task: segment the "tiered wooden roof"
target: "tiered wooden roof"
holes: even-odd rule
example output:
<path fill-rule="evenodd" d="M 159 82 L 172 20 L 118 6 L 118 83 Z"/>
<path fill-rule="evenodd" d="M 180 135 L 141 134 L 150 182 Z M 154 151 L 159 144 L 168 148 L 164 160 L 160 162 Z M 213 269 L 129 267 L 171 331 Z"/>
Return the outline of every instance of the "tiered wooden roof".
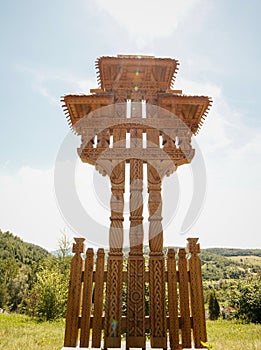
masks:
<path fill-rule="evenodd" d="M 130 99 L 134 101 L 146 100 L 151 103 L 168 110 L 178 116 L 191 130 L 195 135 L 199 130 L 200 126 L 202 125 L 212 101 L 209 97 L 203 96 L 191 96 L 185 95 L 179 90 L 172 90 L 179 63 L 177 60 L 169 58 L 156 58 L 153 56 L 118 55 L 117 57 L 102 57 L 98 59 L 96 65 L 99 85 L 99 89 L 92 89 L 90 95 L 66 95 L 61 99 L 64 103 L 63 107 L 67 116 L 68 121 L 71 127 L 83 117 L 95 110 L 102 107 Z"/>

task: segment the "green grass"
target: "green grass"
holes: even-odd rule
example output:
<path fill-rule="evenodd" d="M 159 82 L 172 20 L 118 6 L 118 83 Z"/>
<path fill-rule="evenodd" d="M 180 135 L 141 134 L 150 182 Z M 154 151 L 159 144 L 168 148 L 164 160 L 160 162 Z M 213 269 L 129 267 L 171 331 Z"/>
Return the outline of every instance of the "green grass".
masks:
<path fill-rule="evenodd" d="M 65 323 L 63 320 L 55 322 L 38 322 L 26 316 L 14 314 L 0 314 L 0 349 L 11 350 L 36 350 L 40 349 L 49 350 L 61 350 L 63 343 L 63 339 Z"/>
<path fill-rule="evenodd" d="M 257 350 L 261 349 L 261 324 L 242 324 L 231 321 L 218 320 L 216 321 L 207 321 L 207 326 L 208 342 L 216 346 L 212 349 L 219 350 Z"/>
<path fill-rule="evenodd" d="M 26 316 L 14 314 L 0 314 L 0 349 L 11 350 L 36 350 L 40 349 L 49 350 L 61 350 L 63 341 L 65 322 L 62 320 L 55 322 L 42 322 L 40 323 Z M 213 350 L 257 350 L 261 349 L 261 325 L 235 323 L 231 321 L 217 320 L 219 321 L 207 321 L 208 341 L 211 344 L 215 344 Z"/>

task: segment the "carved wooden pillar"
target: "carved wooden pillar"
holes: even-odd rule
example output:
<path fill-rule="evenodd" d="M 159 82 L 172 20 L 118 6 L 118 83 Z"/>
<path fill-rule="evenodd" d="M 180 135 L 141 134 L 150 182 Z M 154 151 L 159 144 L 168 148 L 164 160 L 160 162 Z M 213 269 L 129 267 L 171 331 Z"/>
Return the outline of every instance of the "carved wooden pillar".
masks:
<path fill-rule="evenodd" d="M 128 283 L 127 306 L 127 324 L 126 345 L 127 349 L 131 347 L 145 348 L 146 344 L 145 331 L 145 262 L 143 254 L 143 241 L 144 237 L 143 224 L 143 170 L 143 160 L 137 159 L 130 159 L 130 233 L 129 237 L 130 241 L 130 251 L 128 259 Z M 131 148 L 142 148 L 142 130 L 138 129 L 132 129 L 130 144 Z"/>
<path fill-rule="evenodd" d="M 143 235 L 142 214 L 143 210 L 142 181 L 143 172 L 142 170 L 143 164 L 142 160 L 135 159 L 131 159 L 130 164 L 130 177 L 131 181 L 130 188 L 130 251 L 128 259 L 128 285 L 127 308 L 127 340 L 126 348 L 137 347 L 145 348 L 145 282 L 144 278 L 145 270 L 145 264 L 143 254 Z"/>
<path fill-rule="evenodd" d="M 166 318 L 165 293 L 165 263 L 163 251 L 163 240 L 162 215 L 161 179 L 158 168 L 159 163 L 156 161 L 148 164 L 148 170 L 149 214 L 149 242 L 150 252 L 149 260 L 150 302 L 151 338 L 151 347 L 156 348 L 167 348 Z M 147 130 L 147 143 L 148 147 L 158 147 L 159 143 L 159 131 L 155 130 Z"/>
<path fill-rule="evenodd" d="M 104 336 L 104 347 L 107 348 L 121 347 L 121 327 L 122 305 L 122 287 L 123 255 L 122 251 L 123 243 L 123 219 L 124 199 L 125 177 L 125 161 L 121 161 L 116 163 L 110 176 L 111 184 L 111 223 L 109 237 L 110 250 L 108 255 L 107 268 L 106 300 Z M 115 148 L 119 147 L 123 138 L 125 139 L 125 135 L 121 132 L 114 133 L 114 142 Z M 116 161 L 112 161 L 114 164 Z"/>

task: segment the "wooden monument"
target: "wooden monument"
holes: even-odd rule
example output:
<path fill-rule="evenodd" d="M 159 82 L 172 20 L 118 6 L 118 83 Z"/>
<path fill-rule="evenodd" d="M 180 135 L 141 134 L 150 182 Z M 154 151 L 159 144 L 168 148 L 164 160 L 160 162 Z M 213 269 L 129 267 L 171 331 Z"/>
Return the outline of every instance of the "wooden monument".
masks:
<path fill-rule="evenodd" d="M 179 62 L 173 59 L 148 56 L 119 55 L 115 57 L 101 57 L 97 62 L 98 77 L 100 88 L 91 90 L 91 95 L 67 95 L 63 97 L 64 107 L 71 127 L 83 140 L 78 152 L 82 161 L 94 165 L 99 172 L 110 177 L 111 185 L 111 221 L 109 235 L 109 250 L 107 260 L 103 249 L 98 249 L 95 264 L 93 249 L 87 249 L 85 259 L 80 255 L 84 252 L 84 239 L 76 237 L 73 249 L 74 256 L 72 260 L 64 345 L 66 347 L 121 348 L 122 334 L 126 333 L 126 348 L 146 348 L 146 334 L 152 348 L 175 349 L 191 348 L 192 344 L 197 348 L 203 348 L 201 341 L 206 341 L 205 315 L 198 239 L 188 239 L 187 251 L 179 248 L 177 269 L 174 249 L 169 249 L 165 257 L 163 250 L 162 206 L 161 188 L 163 177 L 172 173 L 181 165 L 190 162 L 195 154 L 190 142 L 192 135 L 197 133 L 211 104 L 210 97 L 185 95 L 179 90 L 172 90 Z M 126 163 L 130 163 L 130 227 L 129 236 L 130 248 L 126 263 L 123 251 L 123 217 Z M 149 256 L 145 259 L 143 248 L 143 174 L 147 169 L 149 222 Z M 145 285 L 149 285 L 149 315 L 145 311 Z M 123 300 L 123 286 L 127 286 L 126 300 Z M 122 311 L 123 302 L 126 303 L 126 316 Z M 129 146 L 125 145 L 128 136 L 130 140 Z"/>

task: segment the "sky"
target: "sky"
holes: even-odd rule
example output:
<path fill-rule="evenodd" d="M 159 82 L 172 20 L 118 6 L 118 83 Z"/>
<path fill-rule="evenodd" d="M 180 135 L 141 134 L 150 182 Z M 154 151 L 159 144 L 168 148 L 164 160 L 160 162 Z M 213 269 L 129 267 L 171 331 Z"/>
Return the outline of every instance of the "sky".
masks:
<path fill-rule="evenodd" d="M 167 206 L 164 210 L 165 245 L 185 245 L 187 236 L 199 237 L 202 247 L 222 247 L 261 248 L 260 228 L 261 188 L 261 114 L 260 90 L 261 72 L 260 18 L 261 4 L 259 0 L 189 0 L 133 1 L 103 0 L 48 0 L 44 2 L 32 0 L 1 1 L 0 26 L 1 45 L 0 86 L 1 91 L 0 188 L 0 230 L 11 232 L 26 241 L 40 245 L 50 250 L 55 249 L 63 232 L 70 237 L 82 235 L 92 244 L 96 242 L 94 228 L 87 219 L 80 233 L 66 215 L 58 198 L 54 177 L 60 153 L 67 141 L 74 158 L 75 181 L 73 185 L 87 217 L 107 229 L 109 224 L 109 180 L 102 177 L 91 167 L 77 160 L 76 149 L 80 142 L 70 131 L 61 107 L 60 96 L 71 93 L 89 93 L 89 89 L 97 87 L 95 61 L 98 57 L 124 54 L 151 55 L 178 59 L 181 65 L 173 88 L 182 90 L 186 94 L 211 96 L 213 100 L 213 105 L 203 126 L 196 138 L 198 152 L 202 157 L 206 175 L 203 185 L 205 197 L 198 209 L 198 218 L 186 232 L 181 233 L 184 220 L 193 195 L 197 189 L 193 183 L 193 164 L 180 167 L 174 177 L 164 180 L 163 197 L 168 193 Z M 65 184 L 61 191 L 65 194 L 71 190 Z M 108 236 L 100 237 L 106 244 Z M 126 232 L 129 223 L 125 220 Z M 62 174 L 59 182 L 63 184 Z"/>

